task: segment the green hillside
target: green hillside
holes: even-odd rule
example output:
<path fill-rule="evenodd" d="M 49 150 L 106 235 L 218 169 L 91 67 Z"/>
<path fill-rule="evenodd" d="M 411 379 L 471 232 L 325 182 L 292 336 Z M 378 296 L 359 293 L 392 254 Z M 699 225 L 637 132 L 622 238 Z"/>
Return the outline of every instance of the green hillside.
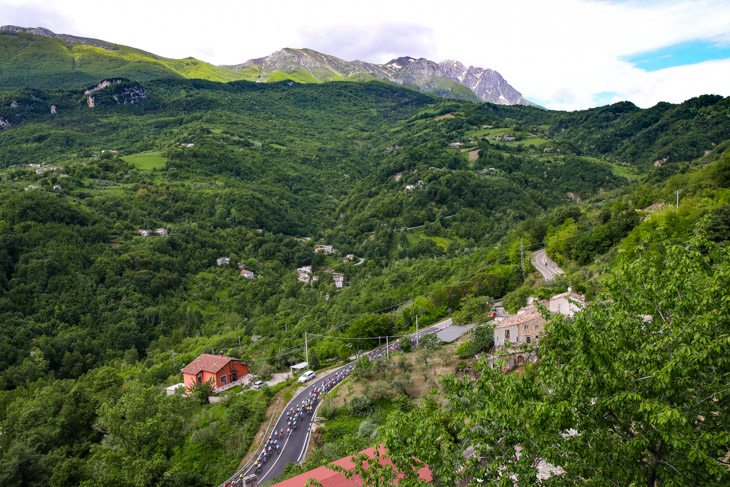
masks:
<path fill-rule="evenodd" d="M 274 391 L 232 393 L 222 403 L 211 405 L 163 397 L 163 387 L 180 382 L 180 368 L 201 353 L 213 351 L 243 358 L 255 373 L 265 376 L 304 359 L 304 331 L 339 338 L 309 338 L 310 361 L 324 367 L 352 354 L 348 339 L 401 334 L 436 321 L 491 296 L 518 307 L 531 294 L 548 294 L 571 286 L 593 300 L 622 255 L 636 256 L 636 244 L 653 236 L 644 249 L 661 262 L 669 244 L 685 241 L 704 217 L 707 237 L 725 247 L 730 236 L 730 126 L 726 99 L 705 97 L 645 110 L 624 104 L 573 113 L 445 100 L 390 84 L 345 82 L 319 84 L 228 82 L 175 78 L 140 81 L 122 75 L 118 81 L 87 96 L 80 89 L 24 89 L 0 93 L 0 432 L 0 485 L 214 485 L 228 478 L 248 450 Z M 521 269 L 520 243 L 528 253 L 542 247 L 568 271 L 563 279 L 546 284 L 528 263 Z M 296 268 L 310 264 L 320 280 L 306 285 L 298 281 Z M 173 73 L 171 66 L 137 51 L 138 58 Z M 140 236 L 139 229 L 167 228 L 169 236 Z M 314 252 L 320 244 L 335 245 L 334 255 Z M 241 279 L 238 264 L 256 274 L 256 279 Z M 94 51 L 87 65 L 112 59 Z M 339 290 L 332 274 L 343 273 L 347 286 Z M 321 450 L 339 456 L 344 442 Z M 216 266 L 216 258 L 230 256 L 231 266 Z M 385 424 L 385 413 L 368 418 L 376 425 Z M 679 209 L 669 205 L 679 189 Z M 655 166 L 657 154 L 670 158 Z"/>
<path fill-rule="evenodd" d="M 89 86 L 104 79 L 120 77 L 142 81 L 160 78 L 196 78 L 222 82 L 247 79 L 250 75 L 215 66 L 192 58 L 179 60 L 160 57 L 134 48 L 113 44 L 106 44 L 106 48 L 77 44 L 69 44 L 59 39 L 24 33 L 0 32 L 0 90 L 5 91 L 22 88 L 50 89 L 80 88 Z"/>

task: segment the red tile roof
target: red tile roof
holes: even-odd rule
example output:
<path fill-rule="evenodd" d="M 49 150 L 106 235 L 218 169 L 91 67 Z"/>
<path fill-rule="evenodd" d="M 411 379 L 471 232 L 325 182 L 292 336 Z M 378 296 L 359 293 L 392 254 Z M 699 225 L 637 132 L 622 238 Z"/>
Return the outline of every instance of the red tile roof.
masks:
<path fill-rule="evenodd" d="M 213 373 L 216 373 L 231 361 L 237 361 L 240 359 L 218 355 L 202 354 L 181 371 L 185 374 L 195 375 L 202 371 Z"/>
<path fill-rule="evenodd" d="M 304 487 L 309 479 L 315 479 L 324 487 L 351 487 L 363 485 L 363 480 L 358 476 L 354 476 L 348 479 L 341 473 L 331 470 L 325 466 L 322 466 L 312 470 L 273 485 L 272 487 Z M 334 465 L 338 465 L 350 471 L 354 470 L 355 466 L 351 459 L 351 455 L 333 462 Z M 431 482 L 433 479 L 429 468 L 426 466 L 418 471 L 420 478 L 427 482 Z M 381 444 L 379 448 L 382 463 L 392 465 L 392 462 L 387 454 L 385 447 Z M 370 448 L 359 452 L 373 459 L 375 448 Z"/>

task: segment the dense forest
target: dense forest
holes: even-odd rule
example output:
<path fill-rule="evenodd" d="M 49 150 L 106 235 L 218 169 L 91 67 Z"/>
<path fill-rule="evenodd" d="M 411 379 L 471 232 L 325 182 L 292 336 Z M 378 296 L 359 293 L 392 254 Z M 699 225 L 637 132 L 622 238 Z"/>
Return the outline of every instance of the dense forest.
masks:
<path fill-rule="evenodd" d="M 728 99 L 705 95 L 678 105 L 661 104 L 645 111 L 625 103 L 574 113 L 443 100 L 384 83 L 268 84 L 171 79 L 136 82 L 121 80 L 87 95 L 83 90 L 25 90 L 0 94 L 0 450 L 0 485 L 210 485 L 226 479 L 246 453 L 273 390 L 241 395 L 222 404 L 202 405 L 164 396 L 163 387 L 180 381 L 179 369 L 204 351 L 241 357 L 262 376 L 303 360 L 303 332 L 355 337 L 392 335 L 413 329 L 416 315 L 423 326 L 455 312 L 475 297 L 503 298 L 507 307 L 517 307 L 540 286 L 528 260 L 524 273 L 520 264 L 519 243 L 530 252 L 543 246 L 569 273 L 556 287 L 570 285 L 592 297 L 603 289 L 603 272 L 648 236 L 661 232 L 670 243 L 684 240 L 704 216 L 709 240 L 724 243 L 730 236 L 730 124 Z M 327 338 L 310 341 L 312 355 L 325 366 L 352 353 L 345 343 Z M 296 268 L 310 264 L 320 280 L 305 285 L 297 280 Z M 330 256 L 314 250 L 325 243 L 336 247 Z M 256 279 L 242 279 L 238 265 L 255 273 Z M 344 275 L 346 287 L 335 286 L 334 272 Z M 681 205 L 672 212 L 674 193 L 680 189 Z M 134 465 L 137 478 L 126 478 L 127 465 Z M 230 256 L 230 266 L 215 265 L 221 256 Z M 666 244 L 658 240 L 651 249 L 661 254 Z"/>

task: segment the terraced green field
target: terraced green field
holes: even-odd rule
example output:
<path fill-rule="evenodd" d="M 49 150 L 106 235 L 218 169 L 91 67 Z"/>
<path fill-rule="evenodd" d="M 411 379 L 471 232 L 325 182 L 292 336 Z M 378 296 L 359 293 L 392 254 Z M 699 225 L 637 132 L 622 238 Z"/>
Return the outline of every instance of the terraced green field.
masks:
<path fill-rule="evenodd" d="M 138 169 L 145 170 L 160 169 L 164 167 L 168 159 L 163 156 L 161 152 L 147 152 L 123 157 L 121 158 L 125 161 L 134 164 Z"/>

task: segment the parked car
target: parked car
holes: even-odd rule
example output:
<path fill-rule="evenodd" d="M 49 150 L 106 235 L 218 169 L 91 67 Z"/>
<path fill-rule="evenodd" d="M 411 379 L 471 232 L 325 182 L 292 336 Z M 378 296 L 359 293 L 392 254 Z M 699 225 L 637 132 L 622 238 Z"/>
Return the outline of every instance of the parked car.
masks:
<path fill-rule="evenodd" d="M 300 376 L 298 380 L 300 383 L 304 383 L 315 377 L 315 372 L 311 370 L 304 372 L 301 376 Z"/>
<path fill-rule="evenodd" d="M 264 384 L 264 382 L 260 380 L 257 381 L 253 383 L 253 389 L 258 390 L 262 388 Z"/>

